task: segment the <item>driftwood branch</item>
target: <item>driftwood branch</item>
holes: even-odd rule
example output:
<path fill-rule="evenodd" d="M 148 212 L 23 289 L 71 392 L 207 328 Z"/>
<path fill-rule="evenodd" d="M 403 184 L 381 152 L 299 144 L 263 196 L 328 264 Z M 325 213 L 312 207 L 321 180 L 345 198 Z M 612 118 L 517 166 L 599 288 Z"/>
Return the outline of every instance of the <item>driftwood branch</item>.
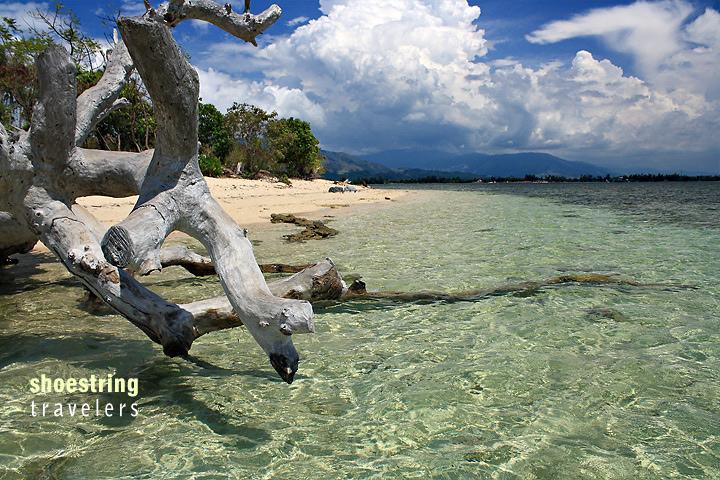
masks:
<path fill-rule="evenodd" d="M 133 68 L 132 60 L 129 55 L 125 44 L 121 41 L 115 47 L 113 51 L 109 53 L 104 74 L 96 85 L 83 92 L 77 99 L 77 122 L 75 128 L 75 145 L 81 146 L 99 122 L 103 119 L 113 110 L 121 107 L 129 103 L 127 100 L 119 98 L 123 87 L 132 74 Z"/>
<path fill-rule="evenodd" d="M 33 157 L 33 168 L 45 170 L 40 182 L 51 184 L 58 179 L 57 169 L 63 170 L 75 147 L 76 99 L 76 70 L 65 49 L 56 45 L 52 45 L 38 57 L 37 62 L 39 97 L 34 109 L 30 132 L 30 141 Z"/>
<path fill-rule="evenodd" d="M 173 27 L 185 20 L 194 19 L 209 22 L 234 36 L 257 46 L 256 38 L 277 21 L 281 14 L 281 9 L 277 5 L 273 5 L 263 12 L 257 15 L 246 13 L 236 13 L 213 1 L 207 0 L 172 0 L 158 7 L 157 14 L 165 20 L 169 26 Z"/>
<path fill-rule="evenodd" d="M 77 148 L 66 168 L 68 183 L 67 189 L 73 199 L 94 195 L 98 195 L 119 198 L 137 195 L 144 180 L 146 171 L 153 155 L 153 149 L 139 153 L 104 151 Z"/>
<path fill-rule="evenodd" d="M 278 298 L 270 291 L 254 258 L 251 245 L 244 230 L 237 226 L 212 197 L 198 166 L 197 115 L 199 86 L 197 74 L 177 46 L 166 24 L 151 18 L 123 18 L 118 23 L 131 57 L 152 99 L 158 124 L 155 150 L 146 172 L 139 194 L 138 202 L 128 218 L 109 229 L 103 241 L 103 252 L 112 263 L 141 274 L 161 268 L 160 248 L 168 234 L 178 229 L 200 240 L 209 252 L 230 304 L 256 340 L 269 356 L 273 366 L 286 381 L 291 382 L 300 360 L 290 337 L 293 332 L 313 331 L 312 308 L 308 302 Z M 148 50 L 147 44 L 156 47 Z"/>
<path fill-rule="evenodd" d="M 345 290 L 345 285 L 334 263 L 329 258 L 290 277 L 269 284 L 269 288 L 276 297 L 292 298 L 296 299 L 301 298 L 308 301 L 329 300 L 339 300 Z M 210 332 L 239 326 L 244 323 L 241 315 L 237 315 L 227 298 L 223 296 L 184 305 L 181 307 L 192 313 L 198 335 L 203 335 Z M 305 323 L 287 324 L 294 333 L 308 333 L 312 332 Z"/>
<path fill-rule="evenodd" d="M 292 382 L 300 360 L 290 335 L 314 331 L 311 303 L 299 299 L 336 293 L 340 287 L 328 275 L 339 276 L 330 262 L 280 282 L 270 290 L 254 257 L 246 235 L 213 199 L 198 166 L 198 76 L 173 40 L 169 28 L 189 17 L 212 22 L 234 35 L 251 42 L 279 17 L 280 9 L 274 6 L 259 16 L 223 12 L 213 1 L 170 1 L 161 15 L 151 10 L 141 18 L 124 18 L 119 21 L 124 43 L 118 45 L 99 84 L 76 99 L 75 69 L 65 50 L 54 45 L 38 57 L 39 95 L 29 134 L 9 135 L 3 128 L 0 132 L 0 232 L 13 232 L 9 242 L 0 237 L 0 253 L 23 251 L 38 238 L 45 243 L 84 286 L 162 345 L 167 355 L 184 355 L 201 332 L 197 325 L 210 332 L 206 319 L 211 314 L 202 302 L 180 307 L 159 297 L 137 281 L 130 273 L 145 273 L 162 266 L 160 247 L 169 233 L 180 229 L 201 241 L 207 250 L 226 294 L 222 308 L 237 315 L 269 357 L 273 367 L 285 381 Z M 158 124 L 156 150 L 139 154 L 99 152 L 78 148 L 104 114 L 121 104 L 118 94 L 133 67 L 137 69 L 152 99 Z M 137 193 L 140 197 L 129 217 L 103 234 L 101 225 L 88 213 L 74 204 L 77 197 L 95 194 L 125 196 Z"/>
<path fill-rule="evenodd" d="M 58 176 L 52 172 L 65 172 L 76 151 L 74 143 L 75 121 L 75 67 L 69 60 L 67 53 L 62 47 L 52 46 L 38 57 L 40 98 L 33 115 L 29 140 L 32 151 L 31 161 L 34 172 L 45 172 L 42 176 L 34 175 L 32 184 L 24 189 L 22 197 L 23 214 L 30 228 L 85 286 L 140 328 L 153 340 L 163 345 L 165 353 L 172 356 L 186 353 L 195 337 L 192 315 L 177 306 L 165 301 L 144 287 L 124 271 L 119 270 L 104 259 L 96 234 L 67 206 L 72 197 L 67 190 L 68 180 L 65 175 Z"/>

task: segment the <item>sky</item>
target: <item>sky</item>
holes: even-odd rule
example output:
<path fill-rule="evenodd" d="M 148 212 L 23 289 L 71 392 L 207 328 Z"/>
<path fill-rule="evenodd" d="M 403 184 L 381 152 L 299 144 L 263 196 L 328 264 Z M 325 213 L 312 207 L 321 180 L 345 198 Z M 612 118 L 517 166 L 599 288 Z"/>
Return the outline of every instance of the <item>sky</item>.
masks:
<path fill-rule="evenodd" d="M 266 109 L 308 120 L 324 149 L 358 153 L 405 149 L 495 153 L 538 151 L 618 169 L 720 173 L 720 1 L 695 2 L 688 0 L 635 1 L 423 0 L 275 0 L 283 10 L 282 18 L 261 37 L 257 49 L 204 22 L 184 22 L 174 34 L 199 74 L 202 99 L 224 110 L 235 102 L 256 104 Z M 120 10 L 127 15 L 143 13 L 142 0 L 66 0 L 65 5 L 77 14 L 86 33 L 97 38 L 108 38 L 112 29 L 100 19 Z M 50 8 L 50 3 L 0 1 L 0 14 L 28 23 L 27 11 Z M 252 12 L 258 13 L 274 3 L 266 0 L 252 0 Z M 240 11 L 242 2 L 234 0 L 235 9 Z"/>

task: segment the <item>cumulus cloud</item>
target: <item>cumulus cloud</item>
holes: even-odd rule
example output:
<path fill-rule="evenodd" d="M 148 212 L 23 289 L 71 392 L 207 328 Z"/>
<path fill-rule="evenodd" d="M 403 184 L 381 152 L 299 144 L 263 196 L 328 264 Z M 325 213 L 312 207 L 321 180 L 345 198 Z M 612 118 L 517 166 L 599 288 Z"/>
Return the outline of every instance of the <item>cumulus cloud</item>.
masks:
<path fill-rule="evenodd" d="M 642 1 L 628 5 L 597 9 L 575 16 L 569 20 L 553 21 L 527 36 L 528 41 L 541 44 L 552 43 L 583 36 L 599 36 L 614 50 L 631 55 L 646 81 L 666 89 L 683 88 L 704 94 L 711 93 L 717 98 L 717 76 L 720 63 L 720 16 L 717 11 L 709 8 L 691 23 L 686 22 L 693 12 L 693 8 L 688 2 L 677 0 L 668 0 L 650 3 Z"/>
<path fill-rule="evenodd" d="M 495 76 L 504 86 L 501 90 L 519 92 L 516 100 L 532 118 L 533 129 L 524 141 L 525 148 L 545 150 L 556 147 L 578 151 L 601 151 L 611 155 L 638 154 L 656 151 L 674 152 L 707 150 L 708 145 L 716 144 L 709 123 L 718 124 L 717 105 L 710 104 L 702 97 L 685 92 L 672 94 L 656 90 L 640 79 L 625 75 L 621 68 L 608 61 L 595 59 L 588 51 L 579 51 L 567 68 L 554 65 L 536 70 L 516 66 L 496 70 Z M 494 96 L 501 97 L 502 91 Z"/>
<path fill-rule="evenodd" d="M 363 0 L 320 0 L 322 16 L 297 28 L 293 33 L 253 52 L 243 45 L 222 43 L 211 46 L 213 65 L 204 65 L 200 70 L 203 97 L 224 107 L 235 101 L 245 101 L 310 120 L 325 147 L 356 151 L 417 147 L 495 151 L 542 150 L 579 158 L 610 161 L 631 154 L 656 152 L 666 159 L 685 148 L 707 158 L 720 147 L 715 131 L 720 124 L 716 80 L 720 15 L 710 8 L 688 24 L 692 9 L 682 1 L 637 4 L 592 11 L 563 22 L 553 22 L 528 36 L 532 42 L 547 43 L 579 35 L 598 35 L 616 44 L 617 49 L 637 56 L 642 79 L 627 75 L 609 60 L 596 58 L 588 51 L 579 51 L 572 59 L 531 68 L 511 58 L 483 62 L 489 43 L 477 22 L 481 11 L 464 0 Z"/>
<path fill-rule="evenodd" d="M 207 70 L 197 69 L 200 81 L 200 97 L 204 100 L 212 103 L 222 111 L 231 107 L 235 102 L 253 104 L 265 109 L 277 111 L 282 116 L 290 116 L 307 120 L 315 126 L 322 128 L 325 124 L 325 117 L 323 109 L 311 100 L 299 89 L 286 88 L 268 83 L 233 79 L 228 75 L 210 68 Z"/>
<path fill-rule="evenodd" d="M 528 41 L 535 43 L 551 43 L 581 36 L 601 36 L 613 49 L 634 55 L 646 74 L 657 69 L 663 60 L 680 50 L 682 46 L 680 27 L 688 16 L 692 13 L 692 7 L 683 1 L 667 0 L 653 3 L 641 1 L 633 4 L 606 8 L 595 9 L 567 20 L 554 21 L 527 36 Z"/>
<path fill-rule="evenodd" d="M 51 6 L 46 2 L 10 2 L 8 3 L 0 3 L 0 18 L 5 17 L 14 19 L 20 29 L 25 30 L 32 29 L 42 31 L 46 30 L 46 25 L 33 15 L 36 11 L 47 12 Z"/>

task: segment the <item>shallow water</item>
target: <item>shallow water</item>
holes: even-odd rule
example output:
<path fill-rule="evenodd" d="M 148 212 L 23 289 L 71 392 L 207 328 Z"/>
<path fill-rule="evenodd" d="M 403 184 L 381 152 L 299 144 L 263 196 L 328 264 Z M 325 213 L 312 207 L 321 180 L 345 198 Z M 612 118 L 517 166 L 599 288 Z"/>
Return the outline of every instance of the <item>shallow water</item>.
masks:
<path fill-rule="evenodd" d="M 199 339 L 191 351 L 195 362 L 167 358 L 126 320 L 112 314 L 94 315 L 81 308 L 82 289 L 50 257 L 36 256 L 2 272 L 0 291 L 0 478 L 131 479 L 196 478 L 630 478 L 720 478 L 720 238 L 719 183 L 644 185 L 496 185 L 436 187 L 409 202 L 329 220 L 342 234 L 327 240 L 289 245 L 278 240 L 296 226 L 276 225 L 251 233 L 259 260 L 303 264 L 331 255 L 343 274 L 361 275 L 371 290 L 459 292 L 586 272 L 608 274 L 643 285 L 555 285 L 521 295 L 494 295 L 475 302 L 423 305 L 360 301 L 317 309 L 317 333 L 295 338 L 303 362 L 291 387 L 277 378 L 261 351 L 243 330 L 218 332 Z M 141 379 L 138 418 L 34 418 L 29 415 L 29 401 L 44 399 L 29 392 L 28 380 L 43 373 L 57 377 L 79 377 L 112 373 Z M 216 278 L 192 278 L 173 267 L 147 281 L 154 290 L 182 303 L 220 292 Z M 46 402 L 94 401 L 98 396 L 53 394 Z M 128 401 L 127 396 L 100 394 L 101 403 Z"/>

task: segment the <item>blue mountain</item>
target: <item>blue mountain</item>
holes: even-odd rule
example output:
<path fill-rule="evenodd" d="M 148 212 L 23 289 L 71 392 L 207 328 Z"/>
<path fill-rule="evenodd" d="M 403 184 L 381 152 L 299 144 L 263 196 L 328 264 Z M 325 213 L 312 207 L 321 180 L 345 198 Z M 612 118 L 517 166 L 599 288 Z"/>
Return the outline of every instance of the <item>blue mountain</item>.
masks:
<path fill-rule="evenodd" d="M 479 177 L 473 173 L 411 168 L 393 168 L 352 155 L 346 153 L 323 150 L 325 173 L 322 177 L 333 180 L 356 180 L 360 179 L 371 180 L 385 180 L 392 181 L 415 180 L 430 177 L 434 177 L 438 179 L 451 179 L 456 178 L 464 180 L 472 180 Z"/>
<path fill-rule="evenodd" d="M 381 152 L 360 157 L 364 160 L 394 169 L 406 169 L 410 168 L 446 172 L 457 172 L 473 174 L 479 177 L 523 177 L 527 175 L 554 175 L 568 177 L 578 177 L 584 175 L 600 175 L 613 174 L 609 169 L 584 162 L 569 161 L 550 154 L 533 152 L 521 153 L 492 155 L 479 153 L 463 154 L 454 154 L 445 152 L 435 151 L 396 150 Z"/>

